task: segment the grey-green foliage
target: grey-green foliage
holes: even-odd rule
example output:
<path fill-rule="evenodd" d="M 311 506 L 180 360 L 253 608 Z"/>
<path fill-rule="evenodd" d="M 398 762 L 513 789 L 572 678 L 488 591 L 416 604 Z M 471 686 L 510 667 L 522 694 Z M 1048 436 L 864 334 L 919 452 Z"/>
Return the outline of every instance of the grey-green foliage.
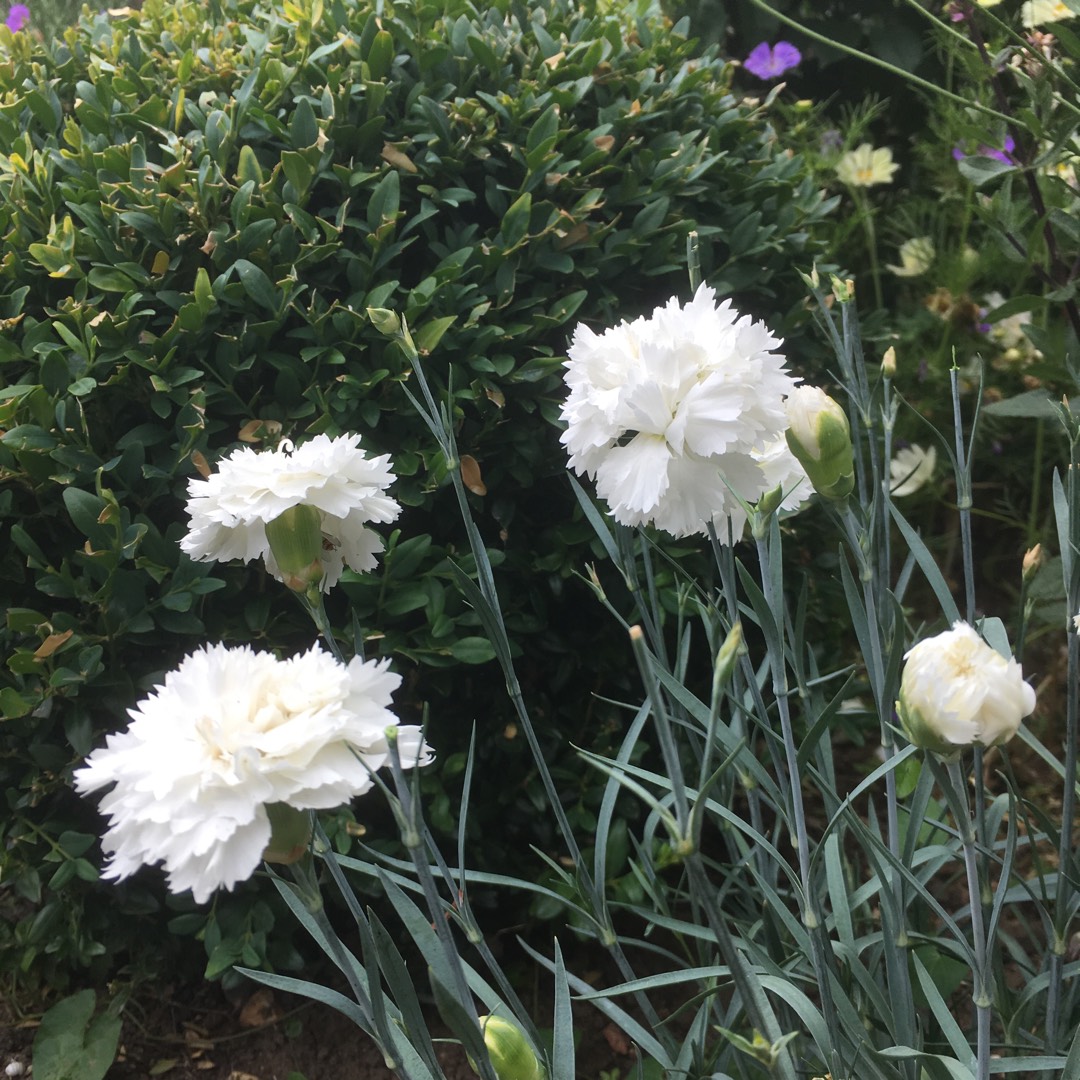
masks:
<path fill-rule="evenodd" d="M 0 74 L 0 571 L 4 602 L 0 783 L 10 812 L 0 825 L 9 909 L 0 952 L 27 971 L 48 955 L 58 970 L 91 962 L 117 923 L 100 903 L 83 916 L 80 867 L 61 839 L 97 830 L 66 789 L 70 767 L 122 719 L 141 690 L 203 639 L 304 644 L 310 637 L 282 591 L 256 568 L 194 565 L 178 553 L 186 480 L 246 438 L 359 430 L 371 450 L 391 453 L 400 479 L 393 494 L 407 507 L 377 575 L 343 585 L 366 648 L 412 670 L 406 708 L 438 696 L 439 746 L 453 747 L 453 728 L 488 714 L 469 667 L 493 655 L 456 588 L 447 556 L 461 542 L 460 526 L 438 496 L 441 460 L 399 389 L 409 371 L 367 322 L 368 306 L 393 306 L 407 317 L 436 386 L 451 388 L 460 448 L 476 460 L 487 493 L 478 503 L 481 527 L 504 577 L 508 625 L 518 647 L 543 660 L 553 729 L 580 703 L 608 668 L 565 580 L 586 560 L 592 532 L 573 510 L 556 433 L 561 362 L 574 316 L 635 315 L 683 288 L 686 233 L 701 233 L 706 276 L 783 331 L 797 330 L 795 269 L 821 253 L 813 232 L 830 207 L 774 139 L 764 109 L 743 107 L 728 93 L 729 67 L 714 52 L 699 56 L 681 27 L 558 0 L 476 7 L 466 2 L 370 4 L 148 1 L 139 13 L 90 16 L 48 49 L 24 34 L 12 38 Z M 76 877 L 49 878 L 46 854 Z M 136 906 L 151 917 L 158 900 L 143 891 Z"/>

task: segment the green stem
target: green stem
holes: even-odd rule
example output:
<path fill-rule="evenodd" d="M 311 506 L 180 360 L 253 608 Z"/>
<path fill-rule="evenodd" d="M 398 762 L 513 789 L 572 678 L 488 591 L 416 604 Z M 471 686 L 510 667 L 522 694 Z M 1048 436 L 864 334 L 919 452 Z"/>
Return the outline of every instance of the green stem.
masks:
<path fill-rule="evenodd" d="M 294 594 L 312 619 L 320 635 L 327 644 L 330 651 L 341 664 L 346 662 L 339 646 L 334 636 L 333 628 L 326 613 L 322 591 L 315 585 L 303 592 L 295 592 Z"/>
<path fill-rule="evenodd" d="M 876 306 L 880 311 L 884 306 L 880 269 L 877 255 L 876 232 L 873 218 L 874 212 L 864 192 L 860 189 L 850 188 L 851 194 L 859 209 L 865 235 Z"/>
<path fill-rule="evenodd" d="M 961 839 L 968 889 L 973 951 L 972 975 L 973 979 L 973 1000 L 976 1010 L 976 1080 L 990 1080 L 991 976 L 988 961 L 988 946 L 983 917 L 978 853 L 973 819 L 968 802 L 967 785 L 957 760 L 950 761 L 945 766 L 933 753 L 927 753 L 926 758 L 951 807 Z"/>
<path fill-rule="evenodd" d="M 773 627 L 762 624 L 772 677 L 773 692 L 780 721 L 790 798 L 791 826 L 795 832 L 802 900 L 802 918 L 811 942 L 811 959 L 834 1056 L 840 1055 L 841 1044 L 836 1010 L 832 1002 L 832 973 L 829 963 L 831 952 L 810 874 L 810 854 L 798 756 L 791 720 L 788 694 L 784 622 L 784 599 L 776 590 L 773 568 L 781 558 L 779 529 L 771 514 L 767 521 L 753 520 L 762 587 L 767 609 L 775 615 Z"/>

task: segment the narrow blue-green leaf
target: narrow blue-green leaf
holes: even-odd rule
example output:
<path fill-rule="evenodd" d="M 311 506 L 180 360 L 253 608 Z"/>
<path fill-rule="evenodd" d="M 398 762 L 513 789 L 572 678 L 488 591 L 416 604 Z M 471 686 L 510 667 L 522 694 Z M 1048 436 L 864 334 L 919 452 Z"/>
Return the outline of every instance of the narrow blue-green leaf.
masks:
<path fill-rule="evenodd" d="M 615 775 L 608 777 L 597 818 L 596 839 L 596 851 L 594 859 L 594 881 L 603 882 L 606 877 L 608 839 L 617 801 L 622 788 Z M 647 703 L 640 707 L 624 738 L 615 762 L 618 767 L 628 763 L 650 714 L 650 709 Z M 601 889 L 598 892 L 606 904 L 606 896 Z"/>
<path fill-rule="evenodd" d="M 568 980 L 559 942 L 555 938 L 554 945 L 554 979 L 553 1044 L 551 1066 L 552 1076 L 572 1078 L 576 1075 L 574 1034 Z"/>
<path fill-rule="evenodd" d="M 405 1036 L 414 1047 L 434 1074 L 438 1075 L 440 1068 L 422 1010 L 416 992 L 415 983 L 390 935 L 377 917 L 369 910 L 368 915 L 373 940 L 378 953 L 380 967 L 393 1000 L 399 1010 Z"/>
<path fill-rule="evenodd" d="M 1067 1057 L 1064 1062 L 1061 1080 L 1080 1080 L 1080 1025 L 1078 1025 L 1072 1040 Z"/>
<path fill-rule="evenodd" d="M 825 842 L 825 865 L 829 899 L 837 934 L 842 943 L 854 948 L 854 932 L 846 879 L 844 874 L 839 832 L 834 832 Z"/>
<path fill-rule="evenodd" d="M 623 568 L 621 560 L 609 525 L 596 508 L 592 501 L 576 479 L 568 473 L 567 475 L 575 495 L 583 512 L 612 562 L 621 572 Z"/>
<path fill-rule="evenodd" d="M 911 953 L 918 979 L 931 1010 L 957 1060 L 970 1060 L 972 1056 L 971 1047 L 929 973 L 916 952 Z"/>
<path fill-rule="evenodd" d="M 327 938 L 322 928 L 287 881 L 272 873 L 271 877 L 278 891 L 297 919 L 324 952 L 350 979 L 355 977 L 366 986 L 366 977 L 361 966 L 354 956 L 339 942 L 336 949 Z"/>
<path fill-rule="evenodd" d="M 813 1039 L 822 1061 L 828 1063 L 831 1059 L 831 1042 L 826 1024 L 819 1010 L 805 993 L 789 980 L 768 975 L 761 975 L 760 980 L 762 986 L 773 993 L 796 1013 Z"/>
<path fill-rule="evenodd" d="M 940 1055 L 930 1054 L 905 1046 L 896 1046 L 876 1052 L 880 1056 L 890 1060 L 905 1060 L 935 1062 L 943 1066 L 947 1073 L 956 1080 L 974 1080 L 974 1075 L 970 1069 L 954 1059 Z"/>
<path fill-rule="evenodd" d="M 894 504 L 890 503 L 889 509 L 910 550 L 937 598 L 943 613 L 950 624 L 960 620 L 960 613 L 935 559 L 921 538 L 907 521 Z"/>
<path fill-rule="evenodd" d="M 646 1028 L 627 1012 L 608 999 L 597 999 L 596 1006 L 605 1016 L 614 1021 L 633 1042 L 646 1054 L 650 1056 L 664 1069 L 671 1069 L 672 1060 L 663 1047 Z M 525 952 L 549 971 L 554 971 L 554 963 L 519 938 L 518 941 Z M 569 987 L 581 994 L 591 993 L 592 989 L 589 984 L 571 973 L 567 972 L 566 977 Z"/>
<path fill-rule="evenodd" d="M 1073 553 L 1069 538 L 1069 529 L 1070 515 L 1068 497 L 1059 471 L 1055 469 L 1053 476 L 1053 500 L 1065 594 L 1068 597 L 1072 579 L 1072 567 Z"/>
<path fill-rule="evenodd" d="M 353 1000 L 334 990 L 306 980 L 235 966 L 235 971 L 261 984 L 286 992 L 303 996 L 329 1006 L 342 1013 L 368 1034 L 374 1037 L 375 1032 L 368 1027 L 361 1009 Z"/>

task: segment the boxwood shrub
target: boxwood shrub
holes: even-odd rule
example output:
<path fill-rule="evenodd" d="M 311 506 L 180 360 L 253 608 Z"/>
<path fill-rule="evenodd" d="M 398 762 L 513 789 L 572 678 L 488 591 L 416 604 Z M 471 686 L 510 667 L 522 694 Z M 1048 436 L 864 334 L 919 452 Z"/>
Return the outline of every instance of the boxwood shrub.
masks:
<path fill-rule="evenodd" d="M 159 878 L 99 897 L 96 811 L 71 795 L 70 770 L 161 673 L 206 639 L 293 647 L 311 640 L 302 612 L 258 567 L 195 565 L 179 553 L 186 482 L 239 443 L 358 430 L 371 450 L 393 454 L 403 513 L 376 575 L 348 580 L 332 599 L 335 617 L 370 655 L 390 655 L 406 677 L 402 711 L 431 706 L 432 740 L 442 752 L 442 770 L 426 780 L 436 825 L 452 827 L 451 794 L 473 722 L 488 775 L 472 809 L 478 830 L 497 820 L 479 851 L 502 865 L 546 838 L 534 825 L 536 797 L 485 642 L 448 569 L 463 536 L 435 448 L 401 390 L 409 372 L 365 317 L 369 306 L 395 308 L 408 318 L 434 384 L 450 398 L 462 451 L 474 458 L 475 513 L 493 553 L 531 704 L 556 743 L 563 732 L 595 747 L 618 726 L 589 693 L 617 683 L 626 660 L 621 641 L 602 647 L 607 622 L 572 576 L 591 557 L 591 531 L 575 512 L 557 436 L 561 366 L 573 320 L 633 316 L 686 289 L 685 238 L 696 228 L 708 280 L 781 330 L 796 335 L 802 289 L 794 273 L 821 254 L 815 230 L 831 208 L 772 135 L 765 106 L 730 95 L 730 66 L 714 50 L 699 55 L 682 26 L 571 0 L 346 2 L 328 0 L 147 0 L 142 9 L 89 15 L 52 45 L 0 30 L 0 571 L 6 614 L 0 633 L 0 785 L 8 812 L 0 817 L 0 954 L 6 967 L 61 980 L 75 967 L 127 960 L 126 943 L 162 924 Z M 230 958 L 263 963 L 267 909 L 242 896 L 222 899 L 207 916 L 170 899 L 173 930 L 201 934 L 220 971 Z M 567 802 L 586 824 L 592 789 L 567 758 Z"/>

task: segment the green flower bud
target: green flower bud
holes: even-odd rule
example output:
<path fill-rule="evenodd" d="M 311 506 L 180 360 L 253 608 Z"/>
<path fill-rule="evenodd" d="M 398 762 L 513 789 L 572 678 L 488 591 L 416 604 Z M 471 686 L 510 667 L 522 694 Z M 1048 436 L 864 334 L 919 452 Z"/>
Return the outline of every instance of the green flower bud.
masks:
<path fill-rule="evenodd" d="M 265 525 L 267 541 L 277 563 L 282 579 L 289 588 L 302 593 L 320 581 L 323 575 L 322 555 L 323 541 L 321 518 L 318 510 L 309 505 L 301 504 L 289 508 Z"/>
<path fill-rule="evenodd" d="M 262 854 L 263 859 L 268 862 L 287 865 L 297 862 L 305 853 L 311 840 L 312 830 L 312 815 L 310 811 L 297 809 L 285 803 L 270 803 L 265 805 L 272 829 L 270 840 Z"/>
<path fill-rule="evenodd" d="M 789 448 L 802 466 L 816 491 L 829 499 L 840 500 L 850 495 L 854 485 L 853 449 L 847 417 L 840 405 L 815 386 L 800 386 L 787 398 L 786 405 L 789 426 L 786 437 Z"/>
<path fill-rule="evenodd" d="M 398 315 L 392 310 L 383 308 L 369 307 L 367 311 L 367 315 L 376 329 L 387 337 L 394 337 L 401 333 L 401 323 Z"/>
<path fill-rule="evenodd" d="M 512 1022 L 496 1015 L 487 1015 L 479 1018 L 491 1064 L 500 1080 L 544 1080 L 545 1073 L 531 1046 L 519 1028 Z"/>

